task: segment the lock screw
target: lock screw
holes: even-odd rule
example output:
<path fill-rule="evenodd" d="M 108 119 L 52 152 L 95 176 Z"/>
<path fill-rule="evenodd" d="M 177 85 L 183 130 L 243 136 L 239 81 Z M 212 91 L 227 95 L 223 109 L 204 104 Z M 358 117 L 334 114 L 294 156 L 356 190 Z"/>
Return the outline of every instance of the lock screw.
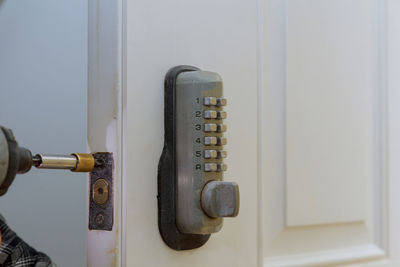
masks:
<path fill-rule="evenodd" d="M 105 217 L 103 213 L 100 213 L 96 215 L 95 220 L 96 224 L 99 225 L 103 225 L 105 221 Z"/>

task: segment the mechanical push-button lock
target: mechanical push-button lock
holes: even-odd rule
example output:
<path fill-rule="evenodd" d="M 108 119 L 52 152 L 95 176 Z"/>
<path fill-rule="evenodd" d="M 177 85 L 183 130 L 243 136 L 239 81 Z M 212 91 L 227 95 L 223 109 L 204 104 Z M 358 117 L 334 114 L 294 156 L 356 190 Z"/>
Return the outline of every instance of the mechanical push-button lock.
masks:
<path fill-rule="evenodd" d="M 223 96 L 222 78 L 216 73 L 207 71 L 202 71 L 197 68 L 189 66 L 178 66 L 171 69 L 167 74 L 165 80 L 165 143 L 159 165 L 158 184 L 159 229 L 162 236 L 167 245 L 176 250 L 183 250 L 196 248 L 202 246 L 208 239 L 211 234 L 219 231 L 223 224 L 223 217 L 236 217 L 239 209 L 239 189 L 236 183 L 223 181 L 223 174 L 228 167 L 224 160 L 228 155 L 224 148 L 227 143 L 227 139 L 223 134 L 228 130 L 224 120 L 228 117 L 224 108 L 227 104 L 227 100 Z"/>

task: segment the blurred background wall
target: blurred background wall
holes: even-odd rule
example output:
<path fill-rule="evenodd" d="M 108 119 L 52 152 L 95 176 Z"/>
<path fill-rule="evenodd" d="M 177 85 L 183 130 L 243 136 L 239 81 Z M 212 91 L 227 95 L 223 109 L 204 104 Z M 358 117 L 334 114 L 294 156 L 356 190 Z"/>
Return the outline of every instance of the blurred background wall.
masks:
<path fill-rule="evenodd" d="M 56 0 L 0 0 L 0 124 L 12 129 L 20 145 L 31 149 L 33 153 L 66 153 L 86 151 L 87 38 L 87 2 L 79 0 L 60 1 Z M 14 230 L 31 245 L 49 255 L 58 266 L 85 266 L 86 202 L 86 174 L 78 174 L 67 171 L 50 171 L 33 169 L 30 173 L 18 176 L 6 196 L 0 198 L 0 211 Z"/>

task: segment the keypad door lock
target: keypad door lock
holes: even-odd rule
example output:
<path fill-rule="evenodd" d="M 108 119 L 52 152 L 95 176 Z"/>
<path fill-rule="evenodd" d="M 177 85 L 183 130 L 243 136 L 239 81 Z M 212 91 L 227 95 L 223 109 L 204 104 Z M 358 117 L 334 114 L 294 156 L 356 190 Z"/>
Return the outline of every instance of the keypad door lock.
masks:
<path fill-rule="evenodd" d="M 190 66 L 178 66 L 169 70 L 165 79 L 165 145 L 159 162 L 158 189 L 159 229 L 163 239 L 169 247 L 178 250 L 185 250 L 200 247 L 208 240 L 211 234 L 219 231 L 223 224 L 223 217 L 234 217 L 238 215 L 239 207 L 239 189 L 236 183 L 223 181 L 223 173 L 228 169 L 224 160 L 227 156 L 224 146 L 228 143 L 224 133 L 228 129 L 224 121 L 228 115 L 223 107 L 228 103 L 223 94 L 222 79 L 217 73 L 206 71 Z"/>

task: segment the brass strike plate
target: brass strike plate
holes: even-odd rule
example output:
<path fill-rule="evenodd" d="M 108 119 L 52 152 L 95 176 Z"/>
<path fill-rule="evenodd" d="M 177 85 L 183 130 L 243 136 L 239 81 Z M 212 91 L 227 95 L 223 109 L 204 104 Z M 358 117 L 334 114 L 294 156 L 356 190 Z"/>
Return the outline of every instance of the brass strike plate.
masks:
<path fill-rule="evenodd" d="M 106 179 L 100 178 L 95 181 L 93 185 L 93 189 L 92 190 L 93 194 L 92 196 L 93 200 L 96 204 L 103 205 L 109 200 L 109 184 Z"/>
<path fill-rule="evenodd" d="M 113 226 L 113 182 L 112 178 L 113 170 L 113 160 L 112 153 L 93 153 L 95 161 L 101 163 L 95 165 L 100 167 L 95 167 L 90 174 L 89 215 L 89 230 L 102 230 L 111 231 Z"/>

